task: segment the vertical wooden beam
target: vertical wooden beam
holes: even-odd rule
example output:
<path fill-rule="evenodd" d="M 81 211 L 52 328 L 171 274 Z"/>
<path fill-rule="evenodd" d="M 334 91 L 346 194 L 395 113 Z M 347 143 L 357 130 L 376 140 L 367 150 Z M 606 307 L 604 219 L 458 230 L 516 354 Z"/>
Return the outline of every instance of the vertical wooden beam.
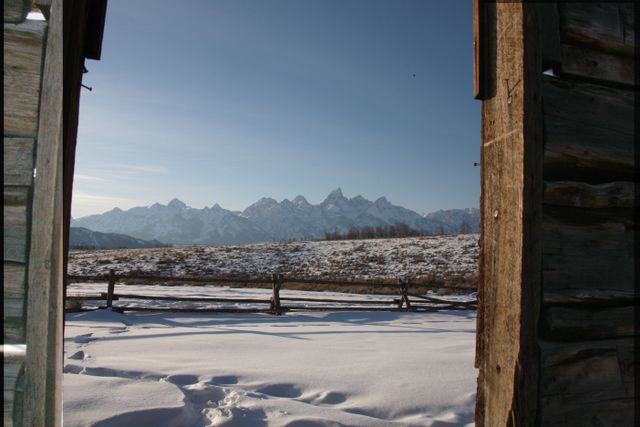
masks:
<path fill-rule="evenodd" d="M 63 248 L 64 256 L 63 263 L 64 297 L 66 297 L 66 278 L 68 259 L 69 236 L 73 183 L 79 112 L 79 107 L 82 76 L 82 71 L 84 64 L 84 42 L 87 12 L 87 0 L 64 0 L 64 23 L 63 27 L 64 33 L 64 89 L 63 98 L 64 109 L 63 124 L 64 153 L 63 160 Z"/>
<path fill-rule="evenodd" d="M 62 282 L 61 233 L 62 181 L 62 0 L 54 0 L 50 17 L 44 68 L 38 128 L 36 160 L 37 175 L 34 180 L 32 223 L 32 234 L 28 275 L 27 320 L 27 354 L 25 364 L 25 394 L 23 426 L 61 426 L 62 322 L 61 290 Z"/>
<path fill-rule="evenodd" d="M 484 69 L 485 63 L 483 59 L 484 53 L 484 44 L 482 40 L 482 37 L 484 33 L 482 29 L 484 24 L 484 7 L 483 0 L 473 0 L 473 32 L 474 62 L 474 98 L 479 100 L 484 98 L 485 94 L 483 82 L 485 75 Z"/>
<path fill-rule="evenodd" d="M 482 219 L 478 324 L 477 365 L 480 370 L 476 411 L 476 426 L 536 426 L 538 359 L 536 340 L 540 293 L 540 224 L 542 203 L 542 149 L 540 116 L 541 106 L 540 92 L 541 70 L 535 9 L 535 4 L 494 2 L 495 13 L 488 15 L 481 30 L 493 35 L 487 39 L 486 49 L 490 52 L 486 85 L 492 89 L 485 94 L 482 107 L 482 215 Z"/>

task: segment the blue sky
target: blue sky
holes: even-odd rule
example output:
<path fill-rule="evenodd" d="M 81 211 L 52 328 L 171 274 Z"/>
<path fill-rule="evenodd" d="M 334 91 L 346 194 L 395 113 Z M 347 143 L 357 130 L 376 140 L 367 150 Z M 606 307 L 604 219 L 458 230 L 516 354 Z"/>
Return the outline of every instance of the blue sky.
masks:
<path fill-rule="evenodd" d="M 134 0 L 110 0 L 108 7 L 101 61 L 87 61 L 84 81 L 93 91 L 82 90 L 72 216 L 77 217 L 113 209 L 167 202 L 176 197 L 197 208 L 217 203 L 228 209 L 243 209 L 264 195 L 280 200 L 302 194 L 312 203 L 319 203 L 333 189 L 340 186 L 348 198 L 360 194 L 370 199 L 386 196 L 390 201 L 421 213 L 441 209 L 479 206 L 479 169 L 472 164 L 479 160 L 480 103 L 472 97 L 472 0 Z"/>

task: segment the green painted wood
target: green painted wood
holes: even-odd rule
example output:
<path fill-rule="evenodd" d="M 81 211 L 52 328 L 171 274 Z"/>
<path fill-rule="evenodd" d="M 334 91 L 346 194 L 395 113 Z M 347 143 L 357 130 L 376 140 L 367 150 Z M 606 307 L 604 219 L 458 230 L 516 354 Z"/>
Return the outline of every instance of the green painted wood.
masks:
<path fill-rule="evenodd" d="M 3 151 L 4 157 L 4 186 L 31 186 L 33 178 L 34 152 L 35 140 L 32 138 L 8 137 L 4 137 Z"/>
<path fill-rule="evenodd" d="M 35 137 L 38 129 L 38 113 L 44 42 L 46 22 L 28 20 L 18 24 L 4 24 L 4 136 L 18 136 Z"/>
<path fill-rule="evenodd" d="M 4 18 L 4 23 L 17 23 L 21 22 L 25 20 L 29 9 L 29 2 L 26 0 L 3 0 Z"/>
<path fill-rule="evenodd" d="M 26 274 L 26 269 L 24 265 L 7 263 L 4 263 L 3 288 L 4 296 L 3 300 L 4 310 L 3 316 L 4 324 L 4 344 L 19 344 L 25 342 L 25 318 Z"/>
<path fill-rule="evenodd" d="M 27 233 L 28 229 L 27 222 L 27 205 L 21 205 L 15 206 L 7 204 L 4 208 L 3 217 L 4 221 L 3 225 L 4 237 L 4 260 L 13 262 L 26 263 L 27 257 L 27 249 L 28 239 Z"/>

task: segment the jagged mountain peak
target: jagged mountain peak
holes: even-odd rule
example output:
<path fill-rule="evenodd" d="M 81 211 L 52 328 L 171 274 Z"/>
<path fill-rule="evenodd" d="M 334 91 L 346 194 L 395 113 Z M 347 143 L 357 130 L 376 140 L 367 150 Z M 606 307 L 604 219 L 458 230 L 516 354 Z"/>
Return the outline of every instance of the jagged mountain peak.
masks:
<path fill-rule="evenodd" d="M 302 206 L 310 205 L 306 198 L 300 194 L 293 199 L 293 203 L 297 205 Z"/>
<path fill-rule="evenodd" d="M 325 200 L 345 199 L 346 199 L 344 195 L 343 194 L 342 189 L 339 187 L 329 193 L 329 194 Z"/>
<path fill-rule="evenodd" d="M 173 198 L 168 204 L 167 206 L 173 208 L 177 208 L 182 209 L 187 207 L 187 205 L 185 203 L 181 201 L 177 198 Z"/>

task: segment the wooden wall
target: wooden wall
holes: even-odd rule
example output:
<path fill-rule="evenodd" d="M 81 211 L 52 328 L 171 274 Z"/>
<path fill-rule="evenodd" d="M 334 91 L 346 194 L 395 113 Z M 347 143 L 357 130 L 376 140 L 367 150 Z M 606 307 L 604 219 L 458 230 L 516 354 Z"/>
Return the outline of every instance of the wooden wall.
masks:
<path fill-rule="evenodd" d="M 634 281 L 635 220 L 634 215 L 635 168 L 634 111 L 634 44 L 635 28 L 633 3 L 555 2 L 516 4 L 476 2 L 476 96 L 483 100 L 482 183 L 482 223 L 477 356 L 476 363 L 480 371 L 476 417 L 477 426 L 529 425 L 542 426 L 634 426 L 635 371 L 638 334 L 633 318 L 639 303 Z M 520 86 L 508 82 L 522 81 Z"/>
<path fill-rule="evenodd" d="M 542 90 L 544 118 L 544 158 L 543 167 L 544 189 L 542 235 L 542 265 L 543 287 L 539 337 L 541 354 L 539 402 L 539 422 L 545 426 L 631 426 L 634 422 L 634 311 L 638 302 L 634 286 L 634 241 L 637 225 L 634 220 L 634 64 L 634 18 L 633 3 L 588 3 L 560 2 L 547 12 L 555 15 L 542 30 L 554 35 L 557 44 L 543 45 L 542 54 L 553 67 L 553 75 L 544 75 Z"/>
<path fill-rule="evenodd" d="M 62 191 L 61 171 L 62 55 L 61 2 L 38 1 L 47 12 L 52 5 L 50 21 L 25 20 L 32 1 L 4 0 L 4 188 L 4 340 L 3 345 L 4 383 L 4 425 L 29 426 L 60 425 L 60 411 L 52 401 L 57 394 L 51 392 L 62 385 L 55 370 L 60 370 L 62 336 L 55 326 L 62 323 L 61 312 L 57 311 L 56 289 L 61 288 L 60 274 L 61 262 L 56 259 L 53 249 L 61 244 L 60 227 Z"/>

